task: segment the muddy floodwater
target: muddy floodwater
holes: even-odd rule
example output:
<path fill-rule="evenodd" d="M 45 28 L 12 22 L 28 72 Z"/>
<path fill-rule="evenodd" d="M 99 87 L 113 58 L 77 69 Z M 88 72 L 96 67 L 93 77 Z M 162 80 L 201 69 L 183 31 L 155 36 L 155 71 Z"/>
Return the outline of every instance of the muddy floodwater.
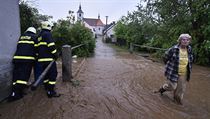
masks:
<path fill-rule="evenodd" d="M 11 103 L 0 103 L 0 119 L 210 119 L 210 68 L 202 67 L 203 66 L 193 65 L 193 70 L 190 81 L 187 85 L 187 89 L 184 96 L 183 105 L 178 105 L 174 103 L 172 93 L 168 92 L 162 96 L 158 94 L 154 94 L 153 91 L 158 89 L 165 81 L 164 72 L 164 64 L 159 62 L 155 62 L 146 58 L 134 54 L 130 54 L 126 51 L 111 48 L 109 45 L 102 43 L 101 38 L 97 38 L 95 53 L 94 57 L 86 58 L 81 68 L 74 79 L 80 82 L 80 86 L 74 86 L 69 82 L 62 82 L 61 69 L 61 63 L 58 62 L 58 73 L 59 71 L 58 80 L 56 87 L 57 91 L 63 95 L 58 98 L 48 99 L 42 85 L 36 92 L 28 91 L 27 95 L 22 99 Z"/>

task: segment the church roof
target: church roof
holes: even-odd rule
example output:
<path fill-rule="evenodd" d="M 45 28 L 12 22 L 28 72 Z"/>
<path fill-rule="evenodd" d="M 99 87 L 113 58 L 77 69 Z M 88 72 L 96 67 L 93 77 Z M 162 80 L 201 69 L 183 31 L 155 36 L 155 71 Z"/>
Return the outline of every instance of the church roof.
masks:
<path fill-rule="evenodd" d="M 93 26 L 104 26 L 103 22 L 99 19 L 89 18 L 83 18 L 83 21 L 87 23 L 88 25 Z"/>

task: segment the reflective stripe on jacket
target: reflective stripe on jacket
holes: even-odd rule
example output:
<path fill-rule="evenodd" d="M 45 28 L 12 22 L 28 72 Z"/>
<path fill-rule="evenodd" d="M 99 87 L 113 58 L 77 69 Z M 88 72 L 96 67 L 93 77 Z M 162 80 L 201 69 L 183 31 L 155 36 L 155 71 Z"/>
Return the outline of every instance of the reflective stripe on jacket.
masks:
<path fill-rule="evenodd" d="M 43 29 L 40 33 L 38 39 L 38 62 L 49 62 L 53 61 L 53 60 L 55 57 L 55 53 L 57 52 L 54 41 L 52 38 L 52 35 L 50 31 L 48 30 Z"/>
<path fill-rule="evenodd" d="M 34 62 L 35 60 L 37 50 L 37 46 L 38 40 L 37 42 L 36 35 L 34 33 L 30 32 L 25 32 L 19 39 L 17 46 L 17 48 L 15 54 L 13 58 L 13 62 Z"/>

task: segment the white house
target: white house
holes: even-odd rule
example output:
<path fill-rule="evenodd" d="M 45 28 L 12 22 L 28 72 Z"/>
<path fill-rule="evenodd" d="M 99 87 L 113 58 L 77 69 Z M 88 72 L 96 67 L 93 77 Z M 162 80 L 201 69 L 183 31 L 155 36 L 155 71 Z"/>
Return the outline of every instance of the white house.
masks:
<path fill-rule="evenodd" d="M 113 43 L 116 43 L 116 39 L 114 30 L 115 24 L 116 26 L 115 22 L 111 22 L 113 23 L 106 25 L 108 26 L 105 26 L 103 31 L 104 37 L 104 39 L 108 39 L 107 38 L 111 39 L 112 44 Z"/>
<path fill-rule="evenodd" d="M 98 18 L 84 18 L 84 13 L 81 8 L 81 4 L 79 7 L 79 10 L 77 12 L 77 19 L 78 21 L 82 21 L 82 22 L 85 26 L 86 27 L 90 29 L 93 33 L 95 35 L 103 35 L 103 30 L 105 25 L 103 23 L 100 18 L 100 15 L 98 15 Z"/>

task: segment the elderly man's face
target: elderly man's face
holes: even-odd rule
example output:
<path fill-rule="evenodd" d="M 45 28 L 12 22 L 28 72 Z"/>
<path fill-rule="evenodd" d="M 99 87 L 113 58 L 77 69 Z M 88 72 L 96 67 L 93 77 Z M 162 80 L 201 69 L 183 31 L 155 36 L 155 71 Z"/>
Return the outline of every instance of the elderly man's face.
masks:
<path fill-rule="evenodd" d="M 189 45 L 190 41 L 190 39 L 185 37 L 184 37 L 180 39 L 180 44 L 181 46 L 185 46 Z"/>

